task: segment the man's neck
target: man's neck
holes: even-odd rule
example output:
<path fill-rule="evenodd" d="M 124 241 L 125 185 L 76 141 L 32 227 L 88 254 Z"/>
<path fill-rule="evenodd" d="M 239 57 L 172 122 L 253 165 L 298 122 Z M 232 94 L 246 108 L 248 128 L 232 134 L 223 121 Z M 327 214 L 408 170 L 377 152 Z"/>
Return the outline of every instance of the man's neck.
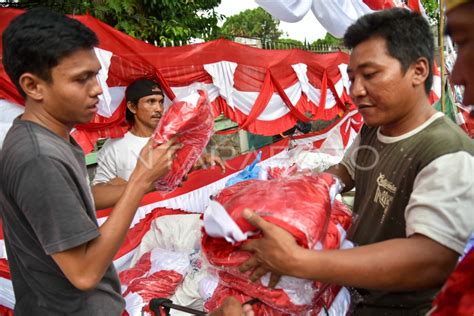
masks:
<path fill-rule="evenodd" d="M 154 129 L 148 127 L 142 124 L 138 124 L 136 123 L 131 127 L 130 131 L 132 134 L 138 137 L 151 137 L 154 131 Z"/>
<path fill-rule="evenodd" d="M 384 136 L 394 137 L 402 135 L 407 133 L 415 129 L 424 123 L 432 117 L 436 112 L 436 111 L 429 103 L 427 98 L 420 106 L 416 106 L 403 117 L 398 120 L 393 124 L 385 125 L 380 127 L 380 131 Z"/>
<path fill-rule="evenodd" d="M 68 142 L 70 141 L 70 133 L 73 127 L 74 126 L 68 126 L 61 122 L 56 119 L 46 111 L 40 106 L 36 104 L 30 105 L 26 103 L 24 112 L 21 117 L 21 120 L 30 121 L 42 126 L 56 134 Z"/>

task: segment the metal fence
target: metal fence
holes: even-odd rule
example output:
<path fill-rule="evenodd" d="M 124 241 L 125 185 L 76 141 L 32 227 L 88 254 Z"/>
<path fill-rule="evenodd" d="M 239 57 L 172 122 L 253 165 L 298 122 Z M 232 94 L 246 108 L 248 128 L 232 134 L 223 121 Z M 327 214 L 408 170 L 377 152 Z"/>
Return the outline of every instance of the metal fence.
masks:
<path fill-rule="evenodd" d="M 299 49 L 312 52 L 319 53 L 326 53 L 337 52 L 345 49 L 344 48 L 343 45 L 334 45 L 322 44 L 312 45 L 307 43 L 303 44 L 290 43 L 282 41 L 267 41 L 263 43 L 258 39 L 246 38 L 235 38 L 234 41 L 247 45 L 254 47 L 271 50 L 278 50 Z M 161 47 L 171 47 L 187 45 L 188 43 L 180 41 L 159 42 L 155 40 L 151 44 Z M 150 42 L 144 41 L 148 43 Z"/>

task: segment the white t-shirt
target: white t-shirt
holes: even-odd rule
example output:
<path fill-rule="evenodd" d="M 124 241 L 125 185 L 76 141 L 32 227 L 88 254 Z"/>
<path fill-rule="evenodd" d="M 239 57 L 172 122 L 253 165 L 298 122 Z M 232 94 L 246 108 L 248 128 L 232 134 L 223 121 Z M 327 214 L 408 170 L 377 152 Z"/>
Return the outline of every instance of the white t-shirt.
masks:
<path fill-rule="evenodd" d="M 441 156 L 434 160 L 423 168 L 416 177 L 408 204 L 405 209 L 406 235 L 408 237 L 416 233 L 424 235 L 457 252 L 462 255 L 467 241 L 474 229 L 474 157 L 465 152 L 461 151 Z M 408 133 L 394 137 L 389 137 L 381 134 L 379 129 L 377 134 L 378 140 L 385 143 L 392 143 L 400 141 L 418 133 L 444 114 L 438 112 L 423 124 Z M 360 135 L 358 135 L 354 142 L 346 152 L 341 164 L 345 166 L 352 178 L 354 179 L 355 169 L 354 162 L 356 161 L 357 149 L 360 143 Z"/>
<path fill-rule="evenodd" d="M 118 177 L 128 180 L 131 174 L 134 169 L 141 150 L 149 140 L 149 137 L 140 137 L 136 136 L 129 131 L 125 134 L 123 138 L 117 139 L 110 139 L 106 141 L 97 155 L 97 162 L 98 164 L 93 182 L 93 185 L 110 181 L 112 179 Z"/>

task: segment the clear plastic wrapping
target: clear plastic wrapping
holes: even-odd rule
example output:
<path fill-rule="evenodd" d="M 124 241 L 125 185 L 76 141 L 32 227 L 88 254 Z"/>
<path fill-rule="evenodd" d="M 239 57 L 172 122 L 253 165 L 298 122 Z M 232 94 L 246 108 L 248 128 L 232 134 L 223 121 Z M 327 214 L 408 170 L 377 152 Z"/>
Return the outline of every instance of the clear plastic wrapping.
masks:
<path fill-rule="evenodd" d="M 153 138 L 157 144 L 162 144 L 168 141 L 171 137 L 177 136 L 177 142 L 183 146 L 178 150 L 169 172 L 155 182 L 155 187 L 158 191 L 169 192 L 173 190 L 181 183 L 184 176 L 189 172 L 200 156 L 208 143 L 213 132 L 214 120 L 206 91 L 199 90 L 191 94 L 186 97 L 174 102 L 166 111 L 160 121 L 154 133 Z"/>
<path fill-rule="evenodd" d="M 335 179 L 331 174 L 324 173 L 306 176 L 302 175 L 273 179 L 268 181 L 252 180 L 242 182 L 222 190 L 213 200 L 221 204 L 244 233 L 257 230 L 242 217 L 242 213 L 245 208 L 250 208 L 265 219 L 289 231 L 297 240 L 300 245 L 312 249 L 318 241 L 322 240 L 325 235 L 331 212 L 331 200 L 330 195 L 331 187 L 337 183 Z"/>

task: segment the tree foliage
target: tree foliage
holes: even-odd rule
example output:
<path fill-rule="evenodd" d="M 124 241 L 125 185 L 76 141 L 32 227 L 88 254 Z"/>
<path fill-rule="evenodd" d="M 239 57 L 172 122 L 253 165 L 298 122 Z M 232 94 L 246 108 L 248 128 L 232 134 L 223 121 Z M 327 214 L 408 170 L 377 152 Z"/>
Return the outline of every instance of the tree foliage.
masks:
<path fill-rule="evenodd" d="M 430 25 L 434 25 L 439 23 L 439 7 L 438 0 L 421 0 L 423 6 L 430 20 Z"/>
<path fill-rule="evenodd" d="M 221 29 L 221 35 L 225 37 L 234 37 L 238 36 L 259 38 L 264 43 L 270 40 L 277 40 L 283 33 L 278 29 L 280 21 L 272 17 L 271 15 L 261 8 L 254 9 L 249 9 L 235 15 L 228 17 L 225 21 Z"/>
<path fill-rule="evenodd" d="M 216 37 L 219 29 L 217 23 L 222 17 L 215 10 L 222 0 L 63 0 L 59 1 L 43 0 L 37 1 L 19 0 L 28 7 L 41 5 L 65 14 L 83 14 L 88 13 L 121 31 L 141 40 L 154 41 L 161 43 L 181 42 L 186 43 L 192 38 L 210 39 Z"/>
<path fill-rule="evenodd" d="M 321 45 L 340 46 L 342 45 L 342 39 L 339 39 L 333 36 L 329 33 L 327 32 L 324 38 L 314 41 L 311 45 L 314 46 Z"/>
<path fill-rule="evenodd" d="M 299 48 L 301 48 L 304 46 L 303 42 L 302 42 L 298 40 L 287 38 L 279 38 L 275 43 L 276 47 L 279 49 Z"/>

